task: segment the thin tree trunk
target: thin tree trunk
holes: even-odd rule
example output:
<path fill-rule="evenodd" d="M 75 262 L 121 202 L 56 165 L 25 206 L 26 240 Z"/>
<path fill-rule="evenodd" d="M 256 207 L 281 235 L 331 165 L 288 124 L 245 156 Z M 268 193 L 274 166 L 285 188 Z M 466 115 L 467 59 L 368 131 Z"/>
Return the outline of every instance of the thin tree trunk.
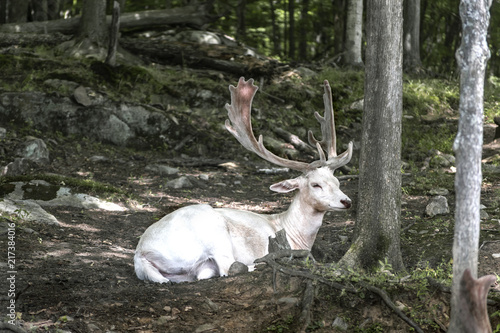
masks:
<path fill-rule="evenodd" d="M 108 54 L 105 63 L 113 67 L 116 65 L 116 57 L 119 37 L 120 15 L 120 5 L 118 1 L 114 1 L 113 6 L 112 22 L 110 32 L 109 39 Z"/>
<path fill-rule="evenodd" d="M 334 24 L 333 27 L 334 34 L 333 47 L 333 51 L 335 55 L 340 54 L 344 52 L 345 32 L 345 27 L 346 5 L 346 0 L 333 0 L 333 11 L 332 15 Z"/>
<path fill-rule="evenodd" d="M 462 0 L 460 4 L 460 13 L 463 31 L 461 45 L 456 54 L 457 60 L 461 74 L 460 91 L 460 116 L 458 133 L 453 146 L 456 155 L 457 171 L 455 179 L 456 204 L 454 242 L 453 247 L 453 278 L 451 308 L 451 318 L 449 332 L 466 332 L 460 319 L 459 302 L 460 280 L 465 270 L 469 269 L 473 277 L 477 276 L 478 253 L 480 224 L 480 199 L 482 180 L 481 164 L 483 132 L 483 109 L 484 77 L 487 61 L 490 57 L 490 53 L 486 39 L 490 16 L 489 11 L 491 0 Z"/>
<path fill-rule="evenodd" d="M 302 2 L 301 15 L 300 25 L 299 38 L 299 59 L 302 60 L 306 60 L 307 58 L 307 37 L 309 18 L 308 12 L 309 8 L 309 0 L 303 0 Z"/>
<path fill-rule="evenodd" d="M 401 167 L 402 96 L 402 4 L 400 0 L 389 0 L 385 1 L 367 1 L 367 45 L 365 61 L 365 96 L 360 164 L 358 211 L 354 242 L 339 263 L 344 266 L 373 269 L 381 262 L 388 261 L 396 272 L 404 269 L 400 248 Z"/>
<path fill-rule="evenodd" d="M 403 42 L 403 67 L 406 72 L 417 72 L 421 69 L 422 65 L 420 57 L 420 0 L 404 0 L 404 25 L 403 29 L 404 33 Z"/>
<path fill-rule="evenodd" d="M 236 34 L 239 40 L 245 40 L 246 34 L 245 9 L 246 11 L 246 0 L 239 0 L 237 6 L 236 10 L 237 22 L 237 30 Z"/>
<path fill-rule="evenodd" d="M 276 16 L 274 4 L 274 0 L 269 0 L 271 13 L 272 29 L 272 35 L 273 51 L 274 55 L 280 55 L 281 53 L 279 28 L 276 21 Z"/>
<path fill-rule="evenodd" d="M 347 0 L 347 12 L 345 42 L 345 55 L 341 58 L 343 59 L 342 63 L 347 66 L 354 67 L 363 67 L 363 62 L 361 56 L 362 25 L 363 11 L 363 0 Z"/>
<path fill-rule="evenodd" d="M 295 46 L 295 19 L 294 15 L 295 11 L 295 2 L 294 0 L 290 0 L 288 1 L 289 21 L 289 51 L 288 55 L 291 60 L 295 60 L 296 47 Z"/>

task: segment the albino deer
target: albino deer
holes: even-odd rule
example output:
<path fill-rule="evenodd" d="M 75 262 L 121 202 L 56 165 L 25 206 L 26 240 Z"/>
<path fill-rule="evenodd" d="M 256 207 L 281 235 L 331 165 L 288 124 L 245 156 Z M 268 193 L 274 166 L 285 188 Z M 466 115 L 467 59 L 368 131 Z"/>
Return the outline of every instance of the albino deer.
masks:
<path fill-rule="evenodd" d="M 268 252 L 269 236 L 274 237 L 277 231 L 284 229 L 289 243 L 292 249 L 311 249 L 326 211 L 344 210 L 350 208 L 352 202 L 339 188 L 339 182 L 333 175 L 333 171 L 349 162 L 352 155 L 352 141 L 349 145 L 347 151 L 337 156 L 331 89 L 328 82 L 324 81 L 324 93 L 325 114 L 322 118 L 316 111 L 315 116 L 320 123 L 323 137 L 321 141 L 316 140 L 309 130 L 309 143 L 317 147 L 320 159 L 311 163 L 294 161 L 279 157 L 264 148 L 262 135 L 257 142 L 251 127 L 251 104 L 258 88 L 253 83 L 253 79 L 246 81 L 241 77 L 237 87 L 230 86 L 231 104 L 226 104 L 229 118 L 226 122 L 226 127 L 244 147 L 266 160 L 279 166 L 303 172 L 301 176 L 274 184 L 269 189 L 281 193 L 299 190 L 288 210 L 279 214 L 265 215 L 251 212 L 225 208 L 213 208 L 208 205 L 194 205 L 181 208 L 167 215 L 147 229 L 140 239 L 134 257 L 135 271 L 139 279 L 157 282 L 179 282 L 227 275 L 230 267 L 237 260 L 253 270 L 255 259 L 265 256 Z M 328 156 L 326 159 L 322 146 L 324 146 Z"/>

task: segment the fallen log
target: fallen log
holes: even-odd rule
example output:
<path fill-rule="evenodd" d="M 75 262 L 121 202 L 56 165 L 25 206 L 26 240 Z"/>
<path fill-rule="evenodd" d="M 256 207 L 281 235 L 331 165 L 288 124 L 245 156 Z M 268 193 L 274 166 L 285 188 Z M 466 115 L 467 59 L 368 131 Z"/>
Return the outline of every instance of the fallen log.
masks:
<path fill-rule="evenodd" d="M 173 25 L 186 25 L 201 28 L 208 23 L 215 21 L 219 17 L 210 14 L 212 7 L 212 1 L 201 4 L 162 10 L 153 10 L 121 14 L 120 31 L 126 31 L 144 29 L 149 29 L 160 26 Z M 72 18 L 38 22 L 16 23 L 12 23 L 0 25 L 0 33 L 19 33 L 46 34 L 61 33 L 67 35 L 72 35 L 76 33 L 80 24 L 80 16 Z M 112 16 L 108 15 L 106 19 L 109 26 L 112 21 Z"/>

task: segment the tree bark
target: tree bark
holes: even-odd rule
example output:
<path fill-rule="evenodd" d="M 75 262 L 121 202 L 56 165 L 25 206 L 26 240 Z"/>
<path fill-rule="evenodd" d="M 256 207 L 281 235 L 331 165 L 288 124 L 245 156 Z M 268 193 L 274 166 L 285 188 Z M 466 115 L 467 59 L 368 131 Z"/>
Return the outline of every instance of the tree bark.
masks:
<path fill-rule="evenodd" d="M 238 39 L 244 41 L 246 36 L 246 27 L 245 16 L 246 0 L 239 0 L 236 9 L 237 25 L 237 29 L 236 33 Z"/>
<path fill-rule="evenodd" d="M 6 0 L 2 0 L 6 2 L 6 11 L 7 13 L 6 22 L 11 23 L 22 23 L 27 22 L 29 4 L 29 0 L 12 0 L 8 1 Z"/>
<path fill-rule="evenodd" d="M 209 14 L 210 8 L 209 4 L 203 4 L 201 5 L 196 5 L 164 10 L 157 10 L 145 11 L 134 13 L 126 13 L 121 16 L 121 23 L 120 25 L 122 30 L 142 29 L 147 29 L 159 26 L 182 24 L 200 27 L 217 19 Z M 22 24 L 6 24 L 0 25 L 0 33 L 38 33 L 40 34 L 57 32 L 70 35 L 74 34 L 78 31 L 81 17 L 70 18 L 43 22 L 30 22 Z M 107 25 L 111 24 L 111 15 L 107 15 L 106 19 Z"/>
<path fill-rule="evenodd" d="M 365 82 L 365 96 L 360 164 L 358 211 L 354 242 L 339 263 L 344 266 L 372 269 L 381 261 L 387 260 L 396 272 L 404 269 L 400 248 L 401 167 L 402 96 L 402 3 L 398 0 L 389 0 L 385 1 L 367 1 L 367 38 Z"/>
<path fill-rule="evenodd" d="M 106 0 L 84 0 L 83 5 L 79 32 L 78 34 L 80 39 L 89 39 L 91 42 L 99 47 L 104 47 L 105 43 L 108 39 L 106 24 Z"/>
<path fill-rule="evenodd" d="M 274 0 L 269 0 L 270 6 L 271 15 L 272 27 L 272 35 L 273 51 L 274 55 L 281 55 L 281 51 L 280 38 L 279 28 L 276 21 L 276 15 L 275 11 Z"/>
<path fill-rule="evenodd" d="M 307 53 L 307 38 L 309 19 L 308 10 L 309 12 L 309 0 L 303 0 L 302 4 L 301 13 L 300 25 L 299 38 L 299 59 L 303 61 L 307 59 L 308 54 Z"/>
<path fill-rule="evenodd" d="M 420 55 L 420 0 L 404 0 L 404 8 L 403 12 L 404 18 L 403 34 L 404 32 L 403 43 L 403 67 L 406 72 L 419 72 L 422 66 Z"/>
<path fill-rule="evenodd" d="M 106 58 L 105 63 L 113 67 L 116 66 L 116 57 L 119 37 L 120 17 L 120 5 L 118 1 L 114 1 L 113 6 L 112 22 L 109 36 L 108 53 Z"/>
<path fill-rule="evenodd" d="M 483 132 L 483 111 L 484 77 L 487 62 L 490 56 L 486 38 L 490 15 L 489 10 L 492 0 L 462 0 L 460 4 L 460 13 L 463 31 L 461 45 L 456 54 L 457 60 L 461 74 L 460 87 L 460 115 L 458 133 L 453 146 L 456 155 L 457 171 L 455 178 L 456 206 L 453 251 L 453 278 L 451 308 L 451 318 L 449 332 L 466 332 L 461 324 L 459 308 L 460 296 L 460 280 L 465 270 L 469 269 L 473 277 L 477 276 L 478 252 L 480 225 L 480 198 L 482 179 L 481 163 Z"/>
<path fill-rule="evenodd" d="M 363 63 L 361 55 L 362 26 L 363 12 L 363 0 L 347 0 L 347 12 L 345 36 L 345 52 L 342 63 L 347 66 L 352 67 L 363 67 Z"/>
<path fill-rule="evenodd" d="M 295 2 L 294 0 L 290 0 L 288 1 L 289 23 L 289 50 L 288 55 L 290 59 L 291 60 L 295 60 L 296 47 L 295 46 L 295 17 L 294 19 L 295 13 Z"/>

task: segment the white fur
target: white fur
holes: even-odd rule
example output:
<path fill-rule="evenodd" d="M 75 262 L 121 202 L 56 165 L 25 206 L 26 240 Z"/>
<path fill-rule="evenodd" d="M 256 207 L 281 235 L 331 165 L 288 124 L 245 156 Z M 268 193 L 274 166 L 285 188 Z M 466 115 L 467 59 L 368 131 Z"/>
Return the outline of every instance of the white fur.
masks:
<path fill-rule="evenodd" d="M 264 215 L 251 212 L 224 208 L 216 209 L 206 205 L 198 205 L 188 206 L 177 210 L 150 226 L 145 232 L 138 243 L 134 259 L 135 269 L 138 278 L 161 283 L 170 281 L 174 282 L 189 281 L 227 275 L 230 265 L 236 261 L 242 262 L 252 269 L 254 260 L 268 254 L 268 238 L 281 229 L 285 229 L 288 241 L 292 249 L 311 249 L 326 211 L 349 209 L 350 200 L 339 188 L 339 183 L 328 167 L 322 167 L 308 172 L 301 176 L 272 185 L 271 189 L 278 192 L 287 192 L 299 190 L 288 210 L 280 214 Z"/>

